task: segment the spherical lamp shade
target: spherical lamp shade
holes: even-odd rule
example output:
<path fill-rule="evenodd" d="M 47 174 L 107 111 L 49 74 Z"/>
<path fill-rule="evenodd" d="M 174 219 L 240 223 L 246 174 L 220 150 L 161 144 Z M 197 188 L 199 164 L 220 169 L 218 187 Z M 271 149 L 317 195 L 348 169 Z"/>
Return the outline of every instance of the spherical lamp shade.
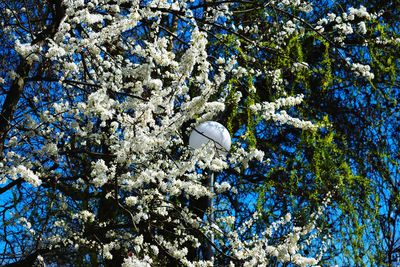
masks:
<path fill-rule="evenodd" d="M 207 121 L 202 123 L 195 127 L 191 134 L 189 138 L 189 146 L 194 149 L 196 149 L 209 142 L 214 142 L 217 149 L 221 151 L 226 152 L 230 150 L 231 144 L 231 138 L 229 133 L 227 129 L 221 124 L 217 122 L 213 121 Z"/>

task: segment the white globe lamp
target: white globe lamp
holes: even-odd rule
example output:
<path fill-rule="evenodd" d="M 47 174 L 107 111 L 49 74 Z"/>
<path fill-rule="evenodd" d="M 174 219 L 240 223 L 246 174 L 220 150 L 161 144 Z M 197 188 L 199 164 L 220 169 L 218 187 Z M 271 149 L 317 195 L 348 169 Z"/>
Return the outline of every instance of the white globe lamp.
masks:
<path fill-rule="evenodd" d="M 229 133 L 227 129 L 221 124 L 215 121 L 206 121 L 196 126 L 190 135 L 189 140 L 189 145 L 192 149 L 196 149 L 207 143 L 212 142 L 215 144 L 215 147 L 219 152 L 226 153 L 230 150 L 231 144 L 231 138 Z"/>

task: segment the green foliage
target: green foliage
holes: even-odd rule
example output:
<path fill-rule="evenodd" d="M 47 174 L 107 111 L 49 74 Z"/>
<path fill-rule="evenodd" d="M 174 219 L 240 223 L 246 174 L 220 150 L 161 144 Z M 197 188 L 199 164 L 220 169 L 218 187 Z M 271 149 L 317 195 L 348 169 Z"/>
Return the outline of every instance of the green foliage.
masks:
<path fill-rule="evenodd" d="M 295 213 L 299 224 L 304 223 L 312 212 L 320 206 L 323 199 L 330 193 L 331 201 L 324 218 L 318 225 L 335 240 L 329 251 L 330 257 L 326 258 L 326 264 L 346 264 L 350 266 L 386 266 L 390 260 L 388 254 L 390 241 L 385 232 L 390 231 L 392 235 L 399 235 L 395 232 L 397 221 L 386 214 L 386 208 L 396 211 L 400 205 L 398 185 L 399 181 L 398 140 L 398 112 L 400 49 L 398 23 L 390 13 L 397 11 L 381 2 L 361 2 L 347 1 L 319 6 L 306 20 L 315 22 L 308 25 L 303 24 L 305 31 L 291 34 L 285 41 L 286 45 L 282 46 L 267 37 L 268 33 L 281 30 L 276 25 L 285 15 L 293 19 L 302 13 L 292 6 L 290 14 L 277 11 L 274 18 L 267 17 L 260 7 L 244 14 L 240 12 L 234 14 L 238 23 L 244 27 L 249 23 L 257 23 L 263 34 L 257 35 L 257 47 L 253 50 L 248 39 L 233 34 L 222 41 L 239 55 L 240 64 L 250 68 L 266 70 L 280 70 L 284 82 L 278 90 L 270 77 L 247 76 L 240 78 L 232 78 L 229 83 L 230 93 L 229 100 L 237 91 L 243 94 L 242 102 L 230 104 L 226 115 L 228 128 L 232 132 L 246 125 L 245 137 L 248 145 L 262 150 L 276 161 L 263 169 L 256 165 L 249 168 L 264 178 L 257 185 L 257 210 L 269 221 L 289 211 Z M 274 127 L 256 117 L 248 108 L 255 100 L 271 102 L 286 95 L 305 94 L 305 101 L 290 113 L 304 119 L 310 119 L 321 127 L 317 132 L 303 132 L 287 127 Z M 383 10 L 384 16 L 366 22 L 367 33 L 363 35 L 355 28 L 353 34 L 347 36 L 341 45 L 335 39 L 339 31 L 328 27 L 321 33 L 311 30 L 310 26 L 316 26 L 321 14 L 345 12 L 344 6 L 357 6 L 361 4 L 376 12 Z M 353 72 L 351 62 L 370 65 L 374 79 L 364 79 Z M 308 62 L 309 68 L 293 68 L 294 63 Z M 260 124 L 267 129 L 260 135 Z M 248 90 L 254 86 L 255 92 Z"/>

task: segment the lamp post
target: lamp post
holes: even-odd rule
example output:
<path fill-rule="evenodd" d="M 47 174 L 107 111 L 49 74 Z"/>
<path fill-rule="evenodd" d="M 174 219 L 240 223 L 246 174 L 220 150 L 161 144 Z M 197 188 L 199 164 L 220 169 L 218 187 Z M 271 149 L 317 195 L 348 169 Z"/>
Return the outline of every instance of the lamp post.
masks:
<path fill-rule="evenodd" d="M 194 128 L 190 135 L 189 140 L 189 145 L 192 149 L 196 149 L 209 142 L 213 142 L 218 154 L 221 153 L 225 154 L 230 150 L 231 144 L 231 138 L 229 133 L 227 129 L 221 124 L 217 122 L 213 121 L 207 121 L 200 124 Z M 214 257 L 212 248 L 211 243 L 214 243 L 214 234 L 211 230 L 211 242 L 207 245 L 207 249 L 205 257 L 206 260 L 210 260 Z M 214 220 L 213 201 L 213 197 L 210 197 L 207 205 L 210 210 L 210 217 L 212 223 Z M 211 192 L 214 192 L 214 174 L 215 173 L 211 172 L 209 182 L 209 187 Z"/>

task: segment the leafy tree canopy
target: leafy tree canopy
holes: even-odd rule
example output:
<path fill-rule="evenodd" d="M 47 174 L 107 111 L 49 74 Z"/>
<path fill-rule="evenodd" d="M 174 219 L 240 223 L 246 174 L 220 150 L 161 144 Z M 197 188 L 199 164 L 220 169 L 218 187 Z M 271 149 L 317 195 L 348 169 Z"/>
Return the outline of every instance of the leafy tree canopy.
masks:
<path fill-rule="evenodd" d="M 398 225 L 400 212 L 398 136 L 399 132 L 399 45 L 398 2 L 314 1 L 279 1 L 55 0 L 0 1 L 0 195 L 1 201 L 0 264 L 8 266 L 29 266 L 36 263 L 60 266 L 301 266 L 333 264 L 356 266 L 369 265 L 390 266 L 400 249 Z M 199 149 L 190 149 L 187 139 L 197 124 L 210 120 L 217 121 L 226 126 L 232 136 L 233 148 L 222 153 L 216 142 L 209 142 Z"/>

